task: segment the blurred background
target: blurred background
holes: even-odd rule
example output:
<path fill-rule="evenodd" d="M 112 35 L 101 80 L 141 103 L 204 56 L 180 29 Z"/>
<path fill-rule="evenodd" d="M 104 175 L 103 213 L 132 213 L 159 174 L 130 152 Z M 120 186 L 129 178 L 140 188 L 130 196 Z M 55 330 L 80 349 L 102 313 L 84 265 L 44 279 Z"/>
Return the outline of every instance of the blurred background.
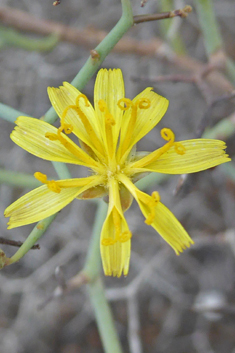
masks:
<path fill-rule="evenodd" d="M 126 215 L 133 236 L 130 271 L 127 278 L 103 278 L 124 352 L 141 353 L 235 353 L 235 172 L 231 161 L 230 166 L 218 167 L 186 177 L 173 176 L 150 180 L 147 193 L 158 190 L 163 203 L 167 205 L 185 227 L 196 244 L 179 256 L 146 224 L 136 204 L 132 205 Z M 233 64 L 235 57 L 235 6 L 233 0 L 212 1 L 221 36 L 217 49 L 209 47 L 215 38 L 206 38 L 205 21 L 196 4 L 204 1 L 164 0 L 148 0 L 143 8 L 139 0 L 132 0 L 134 14 L 139 15 L 183 8 L 187 4 L 192 6 L 193 10 L 188 17 L 142 23 L 134 26 L 101 65 L 107 68 L 121 68 L 124 76 L 127 97 L 132 98 L 147 86 L 152 86 L 156 92 L 168 98 L 170 102 L 169 109 L 161 122 L 138 146 L 139 150 L 152 150 L 161 146 L 160 128 L 168 127 L 173 130 L 178 140 L 206 136 L 224 139 L 227 143 L 230 156 L 235 153 L 234 135 L 235 131 L 235 101 L 233 87 L 235 79 Z M 40 250 L 31 250 L 20 262 L 1 270 L 0 277 L 0 349 L 2 353 L 103 353 L 102 346 L 85 286 L 59 299 L 54 299 L 42 309 L 37 309 L 50 295 L 56 287 L 55 269 L 60 266 L 67 281 L 82 269 L 90 240 L 96 209 L 95 202 L 77 200 L 62 210 L 40 241 Z M 51 0 L 0 0 L 0 101 L 28 115 L 39 118 L 50 108 L 47 92 L 47 86 L 59 86 L 64 81 L 71 81 L 83 65 L 100 38 L 116 24 L 121 14 L 121 3 L 116 0 L 61 0 L 60 6 L 53 6 Z M 15 125 L 0 119 L 0 168 L 30 174 L 40 171 L 55 179 L 56 173 L 51 164 L 31 155 L 12 143 L 9 136 Z M 28 190 L 7 185 L 0 184 L 0 209 L 1 237 L 24 242 L 34 225 L 8 230 L 3 215 L 4 209 Z M 65 33 L 69 27 L 80 32 L 80 37 L 76 31 L 75 39 L 56 42 L 54 35 L 46 38 L 46 26 L 43 20 L 53 21 Z M 74 178 L 86 175 L 84 168 L 68 166 Z M 92 101 L 95 76 L 87 85 L 83 91 Z M 16 251 L 12 246 L 0 245 L 9 257 Z M 12 13 L 24 19 L 20 25 L 15 19 L 11 25 L 9 18 Z M 19 34 L 29 39 L 25 43 Z M 35 18 L 40 20 L 37 28 Z"/>

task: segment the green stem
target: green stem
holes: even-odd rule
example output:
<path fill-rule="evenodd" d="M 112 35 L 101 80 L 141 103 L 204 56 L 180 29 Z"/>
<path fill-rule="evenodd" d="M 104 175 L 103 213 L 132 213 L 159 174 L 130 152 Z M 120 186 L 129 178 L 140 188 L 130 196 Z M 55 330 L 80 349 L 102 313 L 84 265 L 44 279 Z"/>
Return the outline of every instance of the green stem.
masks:
<path fill-rule="evenodd" d="M 95 49 L 98 54 L 98 58 L 92 59 L 91 56 L 88 59 L 77 75 L 71 83 L 78 89 L 82 91 L 85 86 L 97 70 L 106 57 L 126 32 L 130 29 L 133 24 L 133 17 L 131 4 L 129 0 L 122 0 L 122 15 L 119 21 L 115 26 Z M 45 115 L 44 120 L 52 124 L 57 118 L 57 114 L 52 106 Z"/>
<path fill-rule="evenodd" d="M 107 205 L 103 200 L 99 200 L 98 203 L 98 209 L 96 212 L 96 216 L 93 228 L 92 236 L 88 251 L 88 252 L 84 268 L 82 272 L 84 272 L 91 282 L 99 275 L 101 269 L 100 246 L 100 237 L 101 231 L 105 218 L 107 214 Z"/>
<path fill-rule="evenodd" d="M 20 116 L 28 116 L 28 115 L 22 112 L 10 107 L 10 106 L 0 103 L 0 118 L 12 123 L 15 123 L 16 119 Z"/>
<path fill-rule="evenodd" d="M 60 175 L 60 179 L 70 179 L 71 177 L 71 175 L 66 164 L 61 162 L 52 162 L 54 168 L 58 175 L 59 177 Z"/>
<path fill-rule="evenodd" d="M 179 20 L 179 18 L 173 18 L 169 19 L 165 19 L 164 21 L 160 21 L 160 27 L 162 34 L 164 38 L 169 44 L 171 47 L 177 54 L 182 55 L 186 54 L 186 49 L 181 37 L 179 31 L 174 31 L 174 34 L 169 37 L 169 30 L 174 22 Z M 161 12 L 165 12 L 170 11 L 174 8 L 174 2 L 171 0 L 160 0 L 160 6 Z"/>
<path fill-rule="evenodd" d="M 222 40 L 218 26 L 213 7 L 213 4 L 211 0 L 195 0 L 195 5 L 197 10 L 199 21 L 202 31 L 205 44 L 206 52 L 207 50 L 208 57 L 213 54 L 222 47 Z"/>
<path fill-rule="evenodd" d="M 18 187 L 31 188 L 29 189 L 34 188 L 40 186 L 41 186 L 41 182 L 40 182 L 31 175 L 16 172 L 2 169 L 0 169 L 0 183 L 1 183 Z"/>
<path fill-rule="evenodd" d="M 96 215 L 95 222 L 93 227 L 93 231 L 91 241 L 89 247 L 85 265 L 82 271 L 87 278 L 89 278 L 89 282 L 87 286 L 91 302 L 94 310 L 100 336 L 106 353 L 121 353 L 122 351 L 117 334 L 110 308 L 105 296 L 105 293 L 103 285 L 99 275 L 101 269 L 100 246 L 100 237 L 101 231 L 107 212 L 108 207 L 106 203 L 99 199 L 98 208 Z"/>
<path fill-rule="evenodd" d="M 220 166 L 219 167 L 225 175 L 229 178 L 234 182 L 235 182 L 235 168 L 233 164 L 231 163 L 226 163 Z"/>
<path fill-rule="evenodd" d="M 235 130 L 235 122 L 230 117 L 225 119 L 224 119 L 219 122 L 213 127 L 210 129 L 206 130 L 202 137 L 205 138 L 218 139 L 225 140 L 227 139 L 234 134 Z"/>
<path fill-rule="evenodd" d="M 57 35 L 53 34 L 41 39 L 33 39 L 19 33 L 11 28 L 0 26 L 0 39 L 2 46 L 4 45 L 20 47 L 20 48 L 31 51 L 48 51 L 53 49 L 58 42 L 59 40 Z"/>
<path fill-rule="evenodd" d="M 57 214 L 55 214 L 51 216 L 37 223 L 37 224 L 29 235 L 25 241 L 15 254 L 9 259 L 8 258 L 7 265 L 8 265 L 12 264 L 18 261 L 25 255 L 44 233 L 55 218 Z"/>
<path fill-rule="evenodd" d="M 98 276 L 95 281 L 88 285 L 88 290 L 91 302 L 94 309 L 99 332 L 103 345 L 105 353 L 122 353 L 122 349 L 118 338 L 111 311 L 108 303 L 105 297 L 105 293 L 103 285 L 101 280 Z"/>
<path fill-rule="evenodd" d="M 139 189 L 144 190 L 154 185 L 159 184 L 168 179 L 169 179 L 170 175 L 158 173 L 151 173 L 145 177 L 137 182 L 136 181 L 136 185 Z"/>

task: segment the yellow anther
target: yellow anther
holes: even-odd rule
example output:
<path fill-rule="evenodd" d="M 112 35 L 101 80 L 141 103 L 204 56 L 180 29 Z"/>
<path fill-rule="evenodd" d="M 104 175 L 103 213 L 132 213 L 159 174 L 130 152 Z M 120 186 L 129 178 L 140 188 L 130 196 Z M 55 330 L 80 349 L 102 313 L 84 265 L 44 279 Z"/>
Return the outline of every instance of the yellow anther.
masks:
<path fill-rule="evenodd" d="M 95 148 L 101 153 L 103 152 L 103 149 L 99 139 L 96 134 L 92 125 L 88 118 L 81 108 L 80 106 L 80 102 L 81 98 L 84 99 L 85 103 L 85 107 L 89 107 L 89 101 L 87 97 L 83 94 L 80 94 L 76 99 L 76 105 L 69 105 L 63 112 L 61 120 L 61 126 L 65 131 L 65 133 L 71 133 L 73 129 L 72 125 L 70 124 L 64 124 L 68 111 L 71 109 L 76 112 L 80 119 L 87 133 L 90 137 L 92 141 Z"/>
<path fill-rule="evenodd" d="M 115 226 L 115 234 L 117 238 L 121 232 L 121 222 L 120 215 L 117 210 L 118 209 L 114 208 L 112 213 L 114 228 Z"/>
<path fill-rule="evenodd" d="M 175 136 L 172 130 L 168 128 L 163 128 L 161 131 L 161 136 L 164 140 L 174 142 L 175 138 Z"/>
<path fill-rule="evenodd" d="M 140 109 L 148 109 L 151 105 L 151 101 L 147 98 L 142 98 L 138 99 L 135 103 L 135 106 L 139 108 Z"/>
<path fill-rule="evenodd" d="M 116 239 L 110 238 L 104 238 L 103 240 L 102 238 L 101 245 L 106 246 L 114 245 L 117 241 Z"/>
<path fill-rule="evenodd" d="M 154 191 L 151 196 L 151 199 L 147 202 L 147 206 L 150 208 L 150 212 L 148 216 L 145 221 L 145 222 L 147 225 L 151 225 L 154 221 L 155 217 L 155 208 L 158 202 L 160 202 L 160 196 L 158 192 L 156 191 Z"/>
<path fill-rule="evenodd" d="M 148 216 L 145 221 L 145 222 L 147 225 L 151 225 L 153 222 L 155 217 L 155 213 L 153 210 Z"/>
<path fill-rule="evenodd" d="M 72 133 L 73 129 L 73 126 L 70 124 L 64 124 L 62 125 L 61 126 L 62 130 L 60 131 L 64 130 L 65 133 L 68 134 Z"/>
<path fill-rule="evenodd" d="M 45 135 L 45 137 L 52 141 L 59 140 L 59 136 L 56 134 L 47 132 Z"/>
<path fill-rule="evenodd" d="M 103 112 L 104 112 L 107 107 L 106 104 L 104 100 L 99 100 L 98 105 L 100 111 Z"/>
<path fill-rule="evenodd" d="M 44 174 L 39 172 L 35 172 L 34 175 L 34 177 L 38 180 L 43 183 L 46 183 L 47 181 L 47 176 Z"/>
<path fill-rule="evenodd" d="M 179 142 L 175 142 L 177 143 L 174 143 L 175 152 L 180 155 L 182 155 L 186 153 L 186 148 Z"/>
<path fill-rule="evenodd" d="M 117 238 L 117 242 L 118 241 L 122 243 L 126 242 L 131 239 L 132 235 L 133 234 L 129 231 L 124 231 L 124 232 L 120 234 Z"/>
<path fill-rule="evenodd" d="M 61 191 L 61 189 L 56 182 L 57 181 L 52 180 L 50 181 L 49 181 L 46 183 L 49 189 L 54 192 L 56 193 L 60 193 Z"/>
<path fill-rule="evenodd" d="M 123 98 L 119 100 L 117 104 L 120 109 L 124 111 L 129 109 L 129 108 L 133 106 L 133 102 L 129 99 L 127 98 Z M 124 103 L 124 106 L 121 104 Z"/>
<path fill-rule="evenodd" d="M 158 203 L 160 200 L 160 194 L 156 191 L 154 191 L 151 195 L 155 203 Z"/>
<path fill-rule="evenodd" d="M 110 114 L 108 110 L 105 114 L 105 123 L 108 125 L 114 126 L 116 124 L 115 120 L 111 114 Z"/>
<path fill-rule="evenodd" d="M 100 110 L 100 111 L 105 113 L 105 123 L 108 125 L 114 126 L 116 123 L 114 118 L 110 112 L 109 112 L 106 102 L 103 100 L 99 100 L 98 105 L 98 106 Z"/>
<path fill-rule="evenodd" d="M 89 101 L 87 97 L 83 94 L 80 94 L 76 99 L 76 105 L 79 106 L 79 99 L 82 98 L 83 98 L 85 102 L 85 106 L 88 107 L 89 107 Z"/>
<path fill-rule="evenodd" d="M 47 177 L 46 175 L 39 172 L 35 172 L 37 173 L 34 173 L 34 177 L 38 180 L 44 184 L 46 184 L 48 188 L 52 191 L 56 193 L 60 193 L 61 189 L 57 183 L 57 182 L 53 180 L 49 181 L 48 182 Z"/>

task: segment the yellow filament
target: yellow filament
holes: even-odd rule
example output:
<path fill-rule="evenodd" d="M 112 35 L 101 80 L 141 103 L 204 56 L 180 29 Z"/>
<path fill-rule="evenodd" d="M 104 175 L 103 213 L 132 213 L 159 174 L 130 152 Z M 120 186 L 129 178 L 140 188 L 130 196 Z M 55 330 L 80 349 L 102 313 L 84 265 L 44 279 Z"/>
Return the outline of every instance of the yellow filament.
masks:
<path fill-rule="evenodd" d="M 124 111 L 128 110 L 133 104 L 131 100 L 127 98 L 123 98 L 119 100 L 117 104 L 120 109 Z M 121 104 L 124 103 L 124 106 Z"/>
<path fill-rule="evenodd" d="M 155 218 L 155 208 L 157 204 L 160 200 L 160 196 L 158 192 L 156 191 L 154 191 L 151 196 L 151 198 L 148 202 L 147 205 L 150 209 L 150 212 L 148 216 L 145 221 L 145 222 L 147 225 L 151 225 L 153 222 Z"/>
<path fill-rule="evenodd" d="M 147 98 L 142 98 L 138 99 L 134 104 L 130 99 L 124 98 L 123 98 L 118 101 L 118 106 L 121 110 L 125 111 L 131 108 L 131 115 L 126 131 L 125 129 L 125 134 L 121 148 L 121 157 L 129 147 L 131 143 L 130 142 L 132 138 L 134 129 L 136 122 L 137 118 L 137 114 L 138 108 L 141 109 L 148 109 L 151 105 L 151 101 Z M 121 104 L 124 103 L 124 106 Z"/>
<path fill-rule="evenodd" d="M 133 234 L 129 231 L 125 231 L 119 235 L 117 239 L 118 241 L 122 243 L 127 242 L 130 238 L 131 240 L 132 235 Z"/>
<path fill-rule="evenodd" d="M 44 184 L 46 184 L 48 188 L 52 191 L 56 193 L 60 193 L 61 191 L 61 189 L 55 180 L 51 180 L 49 181 L 48 182 L 47 177 L 46 175 L 39 172 L 35 172 L 37 173 L 34 173 L 34 177 L 38 180 Z"/>
<path fill-rule="evenodd" d="M 113 222 L 115 229 L 115 238 L 116 238 L 120 235 L 121 231 L 121 223 L 120 216 L 117 210 L 115 209 L 117 208 L 114 208 L 112 214 L 113 218 Z"/>
<path fill-rule="evenodd" d="M 173 131 L 167 128 L 163 128 L 161 131 L 161 136 L 164 140 L 168 141 L 165 145 L 139 160 L 131 164 L 131 168 L 142 168 L 149 164 L 154 162 L 170 149 L 174 144 L 175 138 Z"/>
<path fill-rule="evenodd" d="M 117 242 L 124 243 L 130 240 L 132 236 L 132 233 L 129 231 L 125 231 L 118 236 L 114 238 L 108 237 L 110 238 L 104 238 L 101 242 L 102 245 L 107 246 L 113 245 Z"/>
<path fill-rule="evenodd" d="M 117 241 L 118 240 L 108 237 L 110 238 L 106 238 L 102 239 L 101 244 L 105 246 L 107 246 L 114 245 Z"/>
<path fill-rule="evenodd" d="M 99 100 L 98 105 L 98 106 L 100 110 L 100 111 L 105 113 L 105 123 L 108 124 L 112 125 L 113 127 L 116 123 L 115 120 L 111 113 L 109 111 L 107 105 L 104 100 Z"/>
<path fill-rule="evenodd" d="M 172 145 L 173 145 L 175 138 L 175 136 L 172 130 L 168 128 L 163 128 L 161 131 L 161 137 L 165 140 L 170 142 L 171 144 Z"/>
<path fill-rule="evenodd" d="M 115 232 L 115 237 L 113 238 L 110 237 L 102 239 L 101 244 L 105 246 L 108 246 L 113 245 L 117 242 L 124 243 L 128 241 L 132 236 L 132 232 L 128 231 L 121 232 L 121 218 L 116 208 L 114 208 L 112 212 L 113 224 L 114 224 Z"/>
<path fill-rule="evenodd" d="M 104 112 L 105 122 L 105 136 L 107 144 L 107 147 L 109 159 L 113 159 L 112 158 L 114 154 L 115 148 L 114 144 L 112 127 L 116 124 L 115 120 L 111 113 L 109 111 L 107 105 L 104 100 L 99 100 L 98 105 L 99 108 L 101 112 Z"/>
<path fill-rule="evenodd" d="M 60 129 L 58 129 L 57 132 L 57 134 L 48 132 L 45 135 L 45 137 L 52 141 L 58 140 L 64 147 L 76 157 L 84 163 L 85 165 L 97 166 L 97 162 L 96 162 L 89 156 L 77 146 L 74 146 L 70 141 L 70 140 L 65 139 L 62 134 Z"/>
<path fill-rule="evenodd" d="M 65 110 L 63 112 L 61 120 L 61 126 L 63 131 L 65 125 L 67 130 L 64 131 L 71 131 L 68 133 L 72 132 L 71 127 L 72 126 L 68 124 L 64 124 L 65 119 L 67 114 L 70 109 L 74 110 L 78 115 L 83 124 L 84 127 L 92 142 L 93 143 L 95 148 L 101 153 L 102 153 L 103 149 L 99 139 L 96 134 L 89 120 L 80 107 L 80 100 L 82 97 L 85 101 L 85 106 L 89 108 L 89 103 L 88 99 L 84 94 L 80 94 L 76 99 L 76 105 L 71 105 L 67 106 Z"/>
<path fill-rule="evenodd" d="M 186 153 L 186 148 L 179 142 L 175 142 L 174 144 L 175 152 L 180 155 L 182 155 Z"/>

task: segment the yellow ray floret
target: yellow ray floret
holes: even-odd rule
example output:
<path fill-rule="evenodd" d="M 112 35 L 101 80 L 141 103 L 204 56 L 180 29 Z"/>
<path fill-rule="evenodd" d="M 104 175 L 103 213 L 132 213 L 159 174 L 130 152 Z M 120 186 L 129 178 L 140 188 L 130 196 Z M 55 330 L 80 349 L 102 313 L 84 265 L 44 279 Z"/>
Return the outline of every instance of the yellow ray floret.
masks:
<path fill-rule="evenodd" d="M 159 193 L 155 192 L 150 196 L 141 191 L 124 175 L 120 173 L 119 179 L 126 187 L 131 193 L 136 200 L 142 212 L 146 219 L 145 222 L 147 225 L 151 225 L 162 237 L 175 251 L 177 255 L 193 243 L 192 239 L 190 238 L 188 234 L 176 218 L 167 207 L 160 202 L 160 198 Z"/>
<path fill-rule="evenodd" d="M 179 143 L 184 153 L 179 153 L 174 144 L 167 149 L 165 153 L 161 153 L 161 148 L 151 153 L 138 161 L 128 165 L 136 171 L 137 173 L 138 167 L 141 172 L 147 171 L 169 174 L 175 174 L 192 173 L 208 169 L 229 161 L 231 160 L 225 151 L 226 145 L 223 141 L 210 139 L 191 139 L 193 140 L 180 141 Z"/>
<path fill-rule="evenodd" d="M 126 276 L 128 274 L 130 257 L 131 239 L 132 234 L 129 230 L 127 223 L 124 217 L 120 202 L 119 187 L 117 182 L 114 178 L 110 180 L 109 189 L 109 205 L 107 217 L 104 223 L 101 233 L 100 245 L 102 262 L 103 263 L 104 273 L 109 276 L 115 276 L 120 277 L 122 273 Z"/>
<path fill-rule="evenodd" d="M 54 181 L 54 180 L 47 182 L 47 177 L 40 173 L 35 173 L 38 180 L 46 184 L 33 190 L 20 198 L 8 207 L 6 209 L 4 215 L 10 218 L 8 225 L 8 229 L 9 229 L 32 223 L 37 222 L 56 213 L 66 206 L 80 194 L 86 190 L 99 184 L 103 181 L 102 177 L 91 176 L 86 178 L 62 180 Z"/>
<path fill-rule="evenodd" d="M 95 161 L 85 152 L 69 138 L 61 132 L 58 135 L 58 129 L 51 125 L 41 120 L 35 119 L 33 118 L 20 116 L 16 121 L 16 126 L 11 135 L 11 139 L 19 146 L 36 156 L 46 160 L 83 165 L 88 167 L 92 166 L 97 167 L 97 162 Z"/>

